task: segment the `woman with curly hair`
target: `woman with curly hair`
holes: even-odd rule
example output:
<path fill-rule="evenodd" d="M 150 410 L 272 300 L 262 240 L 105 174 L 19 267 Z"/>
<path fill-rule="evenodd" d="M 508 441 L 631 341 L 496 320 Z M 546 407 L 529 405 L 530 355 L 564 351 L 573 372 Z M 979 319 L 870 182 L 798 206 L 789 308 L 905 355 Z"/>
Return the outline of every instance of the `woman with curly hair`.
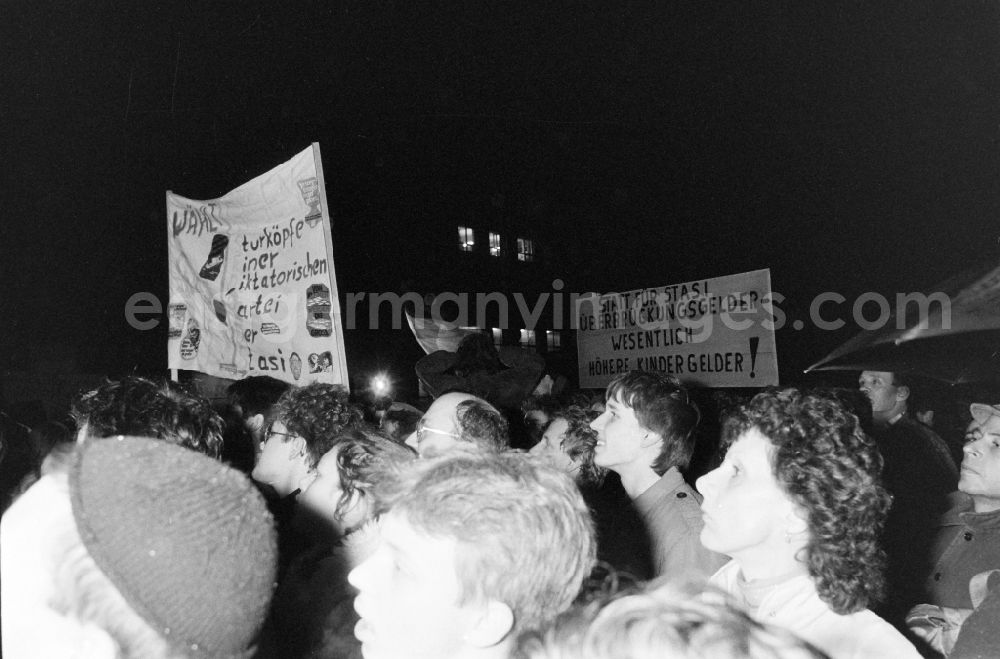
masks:
<path fill-rule="evenodd" d="M 898 631 L 866 608 L 882 595 L 884 556 L 877 542 L 891 500 L 879 481 L 883 462 L 874 444 L 861 430 L 858 419 L 833 398 L 792 389 L 759 393 L 725 424 L 723 442 L 729 449 L 721 466 L 698 479 L 698 490 L 704 495 L 702 544 L 733 559 L 709 580 L 734 596 L 762 621 L 786 627 L 835 658 L 918 657 L 917 651 Z"/>

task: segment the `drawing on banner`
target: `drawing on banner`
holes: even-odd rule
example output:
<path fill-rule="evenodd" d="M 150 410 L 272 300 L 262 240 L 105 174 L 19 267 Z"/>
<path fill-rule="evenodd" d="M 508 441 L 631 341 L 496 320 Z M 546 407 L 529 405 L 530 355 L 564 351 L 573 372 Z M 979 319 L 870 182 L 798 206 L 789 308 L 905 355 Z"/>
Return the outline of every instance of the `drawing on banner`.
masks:
<path fill-rule="evenodd" d="M 303 200 L 310 206 L 305 216 L 305 220 L 310 227 L 314 227 L 322 218 L 322 214 L 321 201 L 319 193 L 319 183 L 315 177 L 298 181 L 297 183 L 302 195 Z"/>
<path fill-rule="evenodd" d="M 321 337 L 330 336 L 332 332 L 332 319 L 330 315 L 331 304 L 329 290 L 325 285 L 315 284 L 307 288 L 306 296 L 307 330 L 312 337 Z"/>
<path fill-rule="evenodd" d="M 330 352 L 325 352 L 321 354 L 314 353 L 309 355 L 308 360 L 310 371 L 310 373 L 319 373 L 330 372 L 332 368 L 332 356 Z"/>
<path fill-rule="evenodd" d="M 603 388 L 615 377 L 633 370 L 656 371 L 675 376 L 690 384 L 712 387 L 757 387 L 777 385 L 778 376 L 769 270 L 758 271 L 621 293 L 594 294 L 580 297 L 574 310 L 578 324 L 579 375 L 581 387 Z"/>
<path fill-rule="evenodd" d="M 226 324 L 227 320 L 227 311 L 225 303 L 221 296 L 217 296 L 212 298 L 213 309 L 216 317 L 222 324 Z M 227 292 L 227 295 L 232 293 L 233 289 Z"/>
<path fill-rule="evenodd" d="M 169 322 L 168 339 L 181 339 L 185 325 L 185 320 L 187 311 L 187 307 L 184 303 L 168 304 L 168 314 Z"/>
<path fill-rule="evenodd" d="M 194 319 L 188 319 L 187 324 L 187 330 L 185 336 L 181 339 L 180 352 L 181 358 L 185 360 L 193 360 L 197 355 L 201 337 L 201 331 Z"/>
<path fill-rule="evenodd" d="M 213 281 L 218 277 L 225 258 L 225 254 L 229 240 L 228 236 L 221 234 L 213 234 L 210 250 L 207 259 L 199 274 L 201 278 Z"/>
<path fill-rule="evenodd" d="M 318 145 L 313 145 L 294 158 L 219 198 L 208 201 L 192 200 L 167 192 L 167 208 L 170 261 L 170 332 L 168 344 L 168 367 L 194 370 L 219 377 L 238 378 L 264 374 L 301 385 L 316 381 L 348 385 L 329 225 Z M 308 355 L 308 366 L 304 368 L 302 355 Z"/>

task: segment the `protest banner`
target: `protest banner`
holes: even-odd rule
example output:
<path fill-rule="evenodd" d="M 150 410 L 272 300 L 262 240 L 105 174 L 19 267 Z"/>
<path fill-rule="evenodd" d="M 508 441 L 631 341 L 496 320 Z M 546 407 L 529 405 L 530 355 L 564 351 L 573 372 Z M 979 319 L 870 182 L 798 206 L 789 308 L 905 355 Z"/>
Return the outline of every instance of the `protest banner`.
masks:
<path fill-rule="evenodd" d="M 577 329 L 580 386 L 584 388 L 603 388 L 615 377 L 632 370 L 655 371 L 674 375 L 687 384 L 708 387 L 760 387 L 778 384 L 778 375 L 769 269 L 620 293 L 595 294 L 579 297 L 574 310 Z"/>
<path fill-rule="evenodd" d="M 338 291 L 335 278 L 329 217 L 319 146 L 315 143 L 286 162 L 215 200 L 192 200 L 166 192 L 169 257 L 169 305 L 168 368 L 193 370 L 230 379 L 266 375 L 298 385 L 319 381 L 348 386 Z"/>

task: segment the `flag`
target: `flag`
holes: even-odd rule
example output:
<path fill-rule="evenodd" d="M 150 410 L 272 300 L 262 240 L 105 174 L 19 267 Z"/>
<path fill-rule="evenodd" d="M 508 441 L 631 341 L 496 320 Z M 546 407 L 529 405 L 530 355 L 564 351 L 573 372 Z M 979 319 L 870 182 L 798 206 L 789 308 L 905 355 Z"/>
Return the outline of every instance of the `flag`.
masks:
<path fill-rule="evenodd" d="M 451 352 L 456 352 L 459 344 L 464 337 L 482 331 L 474 327 L 455 327 L 423 317 L 416 317 L 407 310 L 406 315 L 409 326 L 421 348 L 428 354 L 438 350 L 445 350 Z"/>

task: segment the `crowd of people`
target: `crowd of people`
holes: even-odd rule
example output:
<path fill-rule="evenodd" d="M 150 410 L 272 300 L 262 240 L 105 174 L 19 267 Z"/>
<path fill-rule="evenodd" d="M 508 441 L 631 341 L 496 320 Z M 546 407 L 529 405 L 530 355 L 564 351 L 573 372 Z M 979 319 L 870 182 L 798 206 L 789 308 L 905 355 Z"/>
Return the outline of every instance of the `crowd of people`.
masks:
<path fill-rule="evenodd" d="M 299 387 L 261 376 L 233 383 L 223 410 L 179 385 L 131 376 L 79 395 L 65 422 L 45 421 L 31 429 L 5 415 L 2 420 L 3 516 L 0 520 L 0 595 L 3 654 L 8 657 L 106 657 L 148 659 L 191 657 L 427 657 L 432 659 L 694 657 L 1000 657 L 1000 404 L 986 399 L 971 404 L 959 466 L 949 445 L 909 409 L 916 387 L 901 373 L 864 371 L 857 390 L 769 388 L 712 407 L 672 376 L 636 370 L 617 377 L 604 392 L 531 392 L 542 373 L 532 360 L 509 366 L 480 342 L 453 356 L 435 355 L 417 371 L 437 381 L 433 401 L 422 407 L 397 402 L 374 413 L 341 387 L 316 383 Z"/>

